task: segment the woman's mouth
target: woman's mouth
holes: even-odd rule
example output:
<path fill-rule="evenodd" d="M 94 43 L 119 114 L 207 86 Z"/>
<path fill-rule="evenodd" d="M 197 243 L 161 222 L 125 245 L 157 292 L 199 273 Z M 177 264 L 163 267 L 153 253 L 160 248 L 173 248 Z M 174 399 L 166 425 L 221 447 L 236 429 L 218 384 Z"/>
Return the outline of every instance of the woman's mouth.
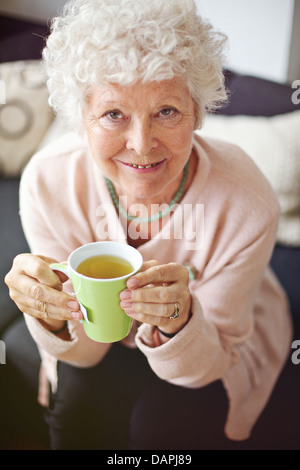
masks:
<path fill-rule="evenodd" d="M 146 165 L 145 166 L 133 164 L 127 164 L 130 166 L 134 168 L 138 168 L 141 169 L 145 168 L 149 168 L 153 167 L 157 165 L 157 163 L 154 164 Z"/>
<path fill-rule="evenodd" d="M 161 167 L 165 160 L 162 161 L 145 165 L 143 165 L 132 163 L 127 163 L 121 162 L 121 163 L 134 171 L 139 173 L 143 173 L 147 172 L 147 173 L 155 171 Z"/>

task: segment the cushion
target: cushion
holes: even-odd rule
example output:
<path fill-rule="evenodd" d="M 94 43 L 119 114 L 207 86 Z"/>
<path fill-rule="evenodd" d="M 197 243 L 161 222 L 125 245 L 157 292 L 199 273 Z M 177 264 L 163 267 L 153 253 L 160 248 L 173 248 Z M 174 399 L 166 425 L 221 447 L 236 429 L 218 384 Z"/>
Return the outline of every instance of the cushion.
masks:
<path fill-rule="evenodd" d="M 41 53 L 45 45 L 45 39 L 49 34 L 49 28 L 47 24 L 32 23 L 11 17 L 5 17 L 0 15 L 0 63 L 25 60 L 41 59 Z"/>
<path fill-rule="evenodd" d="M 218 114 L 229 115 L 272 116 L 292 112 L 297 109 L 300 109 L 300 102 L 296 102 L 296 100 L 292 100 L 292 95 L 295 90 L 292 89 L 290 84 L 280 83 L 258 77 L 240 74 L 230 70 L 224 70 L 225 82 L 229 95 L 228 103 L 226 104 L 217 111 Z"/>
<path fill-rule="evenodd" d="M 9 296 L 9 291 L 7 286 L 4 282 L 4 277 L 11 268 L 14 257 L 18 254 L 28 252 L 29 249 L 23 233 L 18 209 L 19 207 L 19 178 L 0 179 L 0 213 L 1 227 L 0 231 L 1 249 L 0 276 L 0 339 L 2 339 L 2 334 L 9 324 L 13 322 L 15 318 L 21 316 L 21 314 L 16 305 Z"/>
<path fill-rule="evenodd" d="M 23 61 L 9 62 L 0 64 L 0 75 L 2 94 L 2 104 L 0 104 L 0 175 L 7 177 L 11 177 L 18 176 L 29 159 L 36 150 L 40 142 L 44 136 L 53 118 L 53 115 L 48 104 L 48 91 L 45 84 L 46 77 L 42 63 L 38 60 L 32 60 L 28 61 Z"/>
<path fill-rule="evenodd" d="M 42 140 L 39 144 L 37 151 L 38 151 L 55 141 L 62 137 L 62 136 L 67 133 L 71 130 L 64 124 L 62 119 L 58 117 L 55 117 L 45 135 Z"/>
<path fill-rule="evenodd" d="M 277 242 L 291 246 L 300 246 L 300 123 L 300 110 L 271 117 L 251 116 L 237 115 L 239 116 L 208 115 L 201 130 L 197 131 L 201 136 L 212 137 L 234 143 L 242 148 L 254 161 L 269 181 L 278 196 L 281 209 L 281 213 L 277 235 Z"/>

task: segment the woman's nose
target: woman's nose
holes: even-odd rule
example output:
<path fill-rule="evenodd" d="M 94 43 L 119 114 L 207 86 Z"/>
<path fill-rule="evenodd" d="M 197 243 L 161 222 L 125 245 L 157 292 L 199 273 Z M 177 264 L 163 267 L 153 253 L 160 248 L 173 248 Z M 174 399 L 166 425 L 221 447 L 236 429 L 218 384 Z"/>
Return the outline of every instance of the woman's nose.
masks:
<path fill-rule="evenodd" d="M 151 150 L 157 147 L 157 141 L 153 133 L 152 127 L 150 122 L 146 119 L 135 119 L 129 127 L 127 136 L 126 149 L 135 151 L 138 155 L 145 156 L 149 154 Z"/>

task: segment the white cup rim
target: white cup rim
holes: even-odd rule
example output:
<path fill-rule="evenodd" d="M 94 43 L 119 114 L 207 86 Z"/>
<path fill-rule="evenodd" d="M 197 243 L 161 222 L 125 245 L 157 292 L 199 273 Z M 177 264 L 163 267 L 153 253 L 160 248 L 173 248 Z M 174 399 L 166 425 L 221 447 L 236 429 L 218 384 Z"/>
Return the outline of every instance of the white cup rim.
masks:
<path fill-rule="evenodd" d="M 126 243 L 110 241 L 100 241 L 98 242 L 93 242 L 80 246 L 71 253 L 68 259 L 68 268 L 77 276 L 95 282 L 114 282 L 129 278 L 138 272 L 142 266 L 143 260 L 142 256 L 138 250 Z M 123 276 L 112 278 L 94 278 L 78 273 L 77 268 L 81 261 L 83 261 L 88 257 L 97 255 L 100 254 L 108 254 L 114 256 L 119 256 L 126 259 L 128 261 L 133 265 L 133 271 Z M 130 257 L 122 255 L 122 252 L 130 253 L 134 258 L 134 263 Z M 104 249 L 106 246 L 106 251 L 99 253 L 100 248 Z M 80 256 L 88 251 L 91 255 Z M 121 253 L 113 250 L 120 250 L 121 247 Z"/>

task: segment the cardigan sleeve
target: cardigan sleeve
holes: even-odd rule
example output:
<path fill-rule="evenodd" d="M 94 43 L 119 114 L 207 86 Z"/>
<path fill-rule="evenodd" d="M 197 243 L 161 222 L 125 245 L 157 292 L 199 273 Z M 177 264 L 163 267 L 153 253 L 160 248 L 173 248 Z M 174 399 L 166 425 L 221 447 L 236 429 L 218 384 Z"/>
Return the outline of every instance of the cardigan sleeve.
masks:
<path fill-rule="evenodd" d="M 86 176 L 77 153 L 70 154 L 58 151 L 56 161 L 51 161 L 51 153 L 49 157 L 46 149 L 32 159 L 23 173 L 20 188 L 20 212 L 23 229 L 32 254 L 42 255 L 62 262 L 67 260 L 70 253 L 80 245 L 94 241 L 94 236 L 84 211 L 85 203 L 79 196 L 81 187 L 84 183 Z M 79 367 L 91 367 L 100 362 L 109 349 L 111 345 L 92 341 L 86 334 L 82 324 L 73 320 L 68 320 L 68 328 L 71 337 L 70 341 L 64 341 L 43 327 L 39 320 L 29 315 L 24 312 L 25 321 L 32 336 L 40 349 L 60 360 Z M 71 281 L 67 281 L 63 287 L 66 292 L 72 295 L 72 286 Z M 71 175 L 66 183 L 64 176 L 66 173 Z M 41 165 L 45 171 L 40 171 Z"/>
<path fill-rule="evenodd" d="M 152 336 L 154 328 L 145 324 L 140 327 L 136 339 L 137 346 L 147 357 L 150 365 L 155 373 L 161 378 L 175 384 L 193 388 L 203 386 L 225 376 L 227 372 L 240 359 L 239 346 L 253 334 L 255 320 L 254 315 L 254 307 L 273 248 L 279 213 L 278 206 L 275 201 L 268 211 L 262 211 L 263 216 L 257 226 L 242 244 L 235 243 L 231 239 L 231 246 L 235 246 L 235 254 L 229 253 L 227 261 L 220 267 L 208 275 L 203 274 L 198 280 L 191 283 L 192 305 L 192 317 L 185 327 L 173 338 L 162 345 L 155 347 Z"/>
<path fill-rule="evenodd" d="M 78 367 L 93 367 L 99 363 L 110 349 L 111 344 L 98 343 L 89 339 L 85 333 L 82 325 L 79 323 L 73 320 L 68 321 L 68 327 L 71 338 L 70 341 L 63 340 L 53 334 L 44 328 L 38 319 L 30 316 L 25 313 L 24 315 L 26 323 L 31 335 L 39 347 L 48 354 L 59 360 Z"/>

